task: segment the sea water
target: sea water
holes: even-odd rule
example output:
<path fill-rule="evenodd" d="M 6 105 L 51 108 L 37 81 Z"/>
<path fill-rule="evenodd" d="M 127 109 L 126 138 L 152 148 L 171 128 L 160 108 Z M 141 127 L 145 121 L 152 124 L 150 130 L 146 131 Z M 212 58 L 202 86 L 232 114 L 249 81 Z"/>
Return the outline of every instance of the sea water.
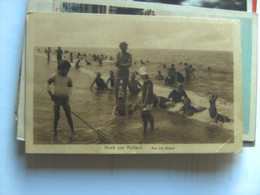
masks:
<path fill-rule="evenodd" d="M 144 137 L 141 117 L 138 111 L 131 117 L 114 117 L 112 113 L 115 98 L 113 89 L 103 91 L 97 90 L 95 84 L 91 90 L 90 86 L 94 80 L 98 72 L 102 73 L 102 77 L 105 81 L 108 79 L 110 70 L 115 72 L 116 68 L 113 60 L 109 60 L 110 55 L 115 60 L 118 49 L 96 48 L 62 48 L 65 50 L 76 52 L 85 53 L 87 57 L 80 61 L 80 69 L 75 69 L 76 55 L 69 74 L 73 82 L 73 92 L 70 99 L 71 109 L 95 129 L 103 132 L 112 139 L 114 143 L 213 143 L 224 142 L 233 136 L 233 122 L 224 124 L 223 126 L 210 126 L 211 120 L 207 109 L 190 117 L 186 117 L 177 113 L 178 106 L 166 110 L 158 108 L 153 110 L 153 114 L 155 122 L 155 129 Z M 130 73 L 134 72 L 140 69 L 145 69 L 154 83 L 154 93 L 159 96 L 167 97 L 176 86 L 166 86 L 163 81 L 155 81 L 154 78 L 159 69 L 166 78 L 168 68 L 174 63 L 177 70 L 182 70 L 185 63 L 191 64 L 195 70 L 194 75 L 189 83 L 185 84 L 185 90 L 195 107 L 209 107 L 209 97 L 214 94 L 219 96 L 216 102 L 218 112 L 232 118 L 233 114 L 233 52 L 219 51 L 158 50 L 146 49 L 128 49 L 133 58 L 133 64 L 130 69 Z M 55 51 L 52 55 L 50 64 L 47 63 L 47 55 L 43 52 L 39 52 L 35 48 L 34 65 L 34 110 L 34 139 L 35 143 L 49 144 L 52 143 L 53 126 L 53 116 L 52 103 L 44 87 L 47 80 L 57 69 L 57 63 Z M 73 116 L 74 125 L 78 136 L 73 143 L 83 143 L 87 144 L 96 143 L 101 143 L 93 129 L 92 129 Z M 66 141 L 70 131 L 64 115 L 61 108 L 61 117 L 58 132 L 60 139 L 59 143 L 68 143 Z M 94 61 L 91 56 L 93 53 L 109 57 L 100 65 Z M 141 94 L 137 97 L 128 96 L 128 102 L 138 102 Z M 69 59 L 69 52 L 62 57 Z M 91 65 L 86 65 L 85 60 L 91 61 Z M 140 83 L 142 83 L 141 79 L 137 77 Z M 172 110 L 174 114 L 167 112 Z M 162 67 L 165 63 L 166 68 Z M 207 70 L 210 66 L 211 71 Z"/>

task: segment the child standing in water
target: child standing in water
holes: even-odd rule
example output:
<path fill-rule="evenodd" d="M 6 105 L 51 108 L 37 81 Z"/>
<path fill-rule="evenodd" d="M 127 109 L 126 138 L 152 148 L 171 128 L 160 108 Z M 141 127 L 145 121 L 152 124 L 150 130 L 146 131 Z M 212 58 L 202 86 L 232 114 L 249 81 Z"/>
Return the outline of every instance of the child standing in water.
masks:
<path fill-rule="evenodd" d="M 111 70 L 110 73 L 110 75 L 106 83 L 106 86 L 108 86 L 109 81 L 110 83 L 111 88 L 114 88 L 115 78 L 114 72 Z"/>
<path fill-rule="evenodd" d="M 153 84 L 153 83 L 150 79 L 148 74 L 144 71 L 138 71 L 139 74 L 143 80 L 142 94 L 141 105 L 141 117 L 143 121 L 144 132 L 144 136 L 146 136 L 146 135 L 148 124 L 149 121 L 151 128 L 152 131 L 154 128 L 154 120 L 152 114 L 152 109 L 154 101 Z"/>
<path fill-rule="evenodd" d="M 58 47 L 57 52 L 57 60 L 58 64 L 60 64 L 62 60 L 63 51 L 62 51 L 61 47 Z"/>
<path fill-rule="evenodd" d="M 54 110 L 54 125 L 53 123 L 54 129 L 54 135 L 56 138 L 57 134 L 57 129 L 58 123 L 60 116 L 60 106 L 62 106 L 64 111 L 66 115 L 67 121 L 71 129 L 71 138 L 76 135 L 75 134 L 72 118 L 71 116 L 71 112 L 69 100 L 72 90 L 72 82 L 71 78 L 67 76 L 68 73 L 71 67 L 70 63 L 66 60 L 62 60 L 58 66 L 57 71 L 57 72 L 52 75 L 48 80 L 46 85 L 47 87 L 47 91 L 51 98 L 53 102 Z M 51 88 L 51 83 L 53 86 L 53 91 Z"/>

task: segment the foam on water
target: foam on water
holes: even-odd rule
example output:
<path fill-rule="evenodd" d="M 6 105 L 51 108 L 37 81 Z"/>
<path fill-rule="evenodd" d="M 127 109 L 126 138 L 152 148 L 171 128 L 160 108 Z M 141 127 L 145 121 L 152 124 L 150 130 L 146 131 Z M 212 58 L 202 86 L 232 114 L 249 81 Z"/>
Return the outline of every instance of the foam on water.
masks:
<path fill-rule="evenodd" d="M 222 94 L 223 91 L 228 94 L 232 94 L 232 91 L 228 91 L 226 86 L 232 86 L 232 81 L 230 70 L 232 71 L 229 66 L 232 62 L 232 55 L 222 52 L 212 53 L 188 51 L 161 51 L 161 52 L 150 50 L 129 50 L 133 57 L 133 66 L 129 69 L 132 72 L 139 69 L 142 69 L 149 73 L 150 77 L 154 78 L 158 70 L 162 70 L 162 72 L 166 77 L 167 70 L 162 68 L 162 64 L 167 64 L 168 68 L 170 63 L 175 63 L 177 71 L 184 67 L 179 62 L 189 62 L 193 64 L 196 69 L 195 73 L 198 80 L 193 80 L 191 85 L 185 90 L 191 100 L 194 107 L 209 107 L 209 94 L 216 89 L 219 90 L 215 93 L 221 94 L 216 102 L 216 106 L 219 113 L 228 116 L 229 118 L 233 118 L 233 103 L 222 97 L 226 94 Z M 113 97 L 113 95 L 108 96 L 107 92 L 98 95 L 90 93 L 88 88 L 96 76 L 97 71 L 102 73 L 102 78 L 106 81 L 109 75 L 109 70 L 116 70 L 113 61 L 104 61 L 104 65 L 100 66 L 95 62 L 91 60 L 91 56 L 86 56 L 92 63 L 92 65 L 87 65 L 83 59 L 80 63 L 81 68 L 76 71 L 75 67 L 76 58 L 72 64 L 71 74 L 75 76 L 72 79 L 75 83 L 73 91 L 74 94 L 85 94 L 88 100 L 95 101 L 104 102 L 108 101 L 108 97 Z M 154 93 L 159 96 L 167 97 L 174 87 L 171 86 L 166 86 L 161 82 L 154 81 Z M 207 109 L 200 113 L 196 113 L 188 118 L 204 122 L 209 124 L 211 120 Z M 111 55 L 114 59 L 119 49 L 94 49 L 90 52 L 92 53 Z M 225 123 L 224 128 L 233 129 L 233 122 L 229 123 Z M 180 109 L 182 105 L 180 104 L 171 109 L 171 111 L 176 111 Z M 209 92 L 207 82 L 210 82 L 214 90 Z M 38 56 L 48 58 L 45 53 L 34 53 Z M 208 66 L 212 68 L 213 72 L 204 73 Z M 86 51 L 90 51 L 89 49 L 82 48 L 74 51 L 81 51 L 87 53 Z M 54 53 L 51 57 L 51 61 L 56 62 L 56 56 Z M 145 60 L 145 64 L 146 65 L 140 65 L 139 60 Z M 221 77 L 231 78 L 231 81 L 226 81 Z M 72 96 L 78 100 L 76 102 L 84 98 Z M 205 89 L 205 94 L 202 89 Z M 68 54 L 66 58 L 69 59 Z M 134 62 L 137 61 L 136 65 Z"/>
<path fill-rule="evenodd" d="M 96 73 L 95 75 L 94 71 L 82 68 L 78 69 L 81 70 L 79 71 L 90 76 L 95 77 L 96 77 Z"/>
<path fill-rule="evenodd" d="M 191 100 L 192 102 L 192 106 L 197 107 L 203 107 L 208 108 L 200 113 L 196 113 L 192 116 L 188 116 L 188 118 L 194 119 L 200 121 L 200 122 L 211 123 L 212 119 L 210 118 L 208 110 L 209 106 L 209 99 L 210 97 L 205 95 L 205 94 L 200 93 L 191 91 L 192 90 L 186 90 L 186 92 L 188 96 Z M 233 103 L 227 101 L 221 98 L 218 98 L 216 102 L 216 106 L 219 113 L 224 115 L 227 116 L 232 119 L 233 113 Z M 173 90 L 173 87 L 159 85 L 155 83 L 154 86 L 154 93 L 159 96 L 168 97 L 169 93 Z M 83 73 L 88 75 L 92 77 L 95 77 L 96 75 L 94 71 L 89 69 L 83 68 L 78 69 Z M 183 105 L 180 103 L 181 104 L 176 104 L 176 106 L 172 108 L 167 109 L 173 112 L 177 112 L 181 109 Z M 224 127 L 228 129 L 233 129 L 233 122 L 228 122 L 230 123 L 224 123 L 223 126 Z M 144 66 L 139 66 L 139 71 L 147 71 L 147 68 Z M 102 77 L 106 80 L 108 78 L 104 77 Z M 139 96 L 140 98 L 140 93 Z"/>
<path fill-rule="evenodd" d="M 192 91 L 188 90 L 186 90 L 186 92 L 188 96 L 191 100 L 192 102 L 192 106 L 197 107 L 203 107 L 208 108 L 200 113 L 196 113 L 192 116 L 188 116 L 188 118 L 195 119 L 199 121 L 208 123 L 212 122 L 212 120 L 209 115 L 208 109 L 210 104 L 209 103 L 209 97 L 202 94 L 196 93 Z M 216 105 L 218 113 L 225 115 L 232 119 L 233 113 L 233 103 L 228 102 L 221 98 L 217 98 Z M 164 86 L 154 85 L 154 90 L 155 94 L 160 95 L 158 96 L 168 97 L 168 96 L 172 89 L 169 87 Z M 182 108 L 183 104 L 179 103 L 174 106 L 175 107 L 169 108 L 168 109 L 169 111 L 178 113 L 177 112 Z M 224 123 L 223 126 L 228 129 L 233 129 L 233 122 L 228 122 L 230 123 Z"/>

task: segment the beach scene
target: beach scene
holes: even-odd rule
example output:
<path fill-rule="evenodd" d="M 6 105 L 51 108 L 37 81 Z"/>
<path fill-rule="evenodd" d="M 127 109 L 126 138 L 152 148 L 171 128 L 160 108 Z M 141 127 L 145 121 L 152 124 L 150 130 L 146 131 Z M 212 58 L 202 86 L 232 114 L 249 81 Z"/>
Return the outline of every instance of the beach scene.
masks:
<path fill-rule="evenodd" d="M 210 151 L 211 145 L 218 148 L 225 144 L 227 148 L 232 147 L 238 140 L 236 136 L 239 131 L 237 109 L 238 97 L 234 95 L 237 91 L 235 80 L 238 76 L 239 66 L 239 35 L 235 21 L 201 19 L 197 18 L 135 16 L 63 14 L 31 14 L 29 22 L 28 39 L 28 52 L 27 58 L 28 66 L 26 74 L 27 80 L 31 85 L 27 87 L 27 122 L 29 130 L 26 135 L 33 150 L 45 152 L 47 148 L 53 146 L 63 153 L 63 147 L 68 147 L 69 152 L 94 152 L 105 151 L 116 152 L 112 149 L 108 150 L 105 146 L 124 145 L 138 145 L 144 148 L 153 145 L 185 146 L 197 152 L 198 147 L 206 147 L 204 151 Z M 62 89 L 57 96 L 59 86 Z"/>
<path fill-rule="evenodd" d="M 170 68 L 174 64 L 176 70 L 185 75 L 185 63 L 192 65 L 193 73 L 189 81 L 183 83 L 184 89 L 191 102 L 192 107 L 204 109 L 200 112 L 187 116 L 180 111 L 183 106 L 183 101 L 167 108 L 153 107 L 152 112 L 154 120 L 154 130 L 148 129 L 145 136 L 143 132 L 143 125 L 139 107 L 131 115 L 123 116 L 114 115 L 113 111 L 116 102 L 114 88 L 108 85 L 108 89 L 99 90 L 95 84 L 90 90 L 91 85 L 96 77 L 97 73 L 101 73 L 101 77 L 105 82 L 108 80 L 110 71 L 116 72 L 115 62 L 117 54 L 120 50 L 117 44 L 114 48 L 76 47 L 67 47 L 60 45 L 63 52 L 62 58 L 68 60 L 72 66 L 68 74 L 72 81 L 73 87 L 70 102 L 72 117 L 76 134 L 74 138 L 70 139 L 70 128 L 67 122 L 65 114 L 61 107 L 60 112 L 57 137 L 54 138 L 53 123 L 53 103 L 46 89 L 46 83 L 50 76 L 57 71 L 57 47 L 51 47 L 50 58 L 48 62 L 47 47 L 35 47 L 34 51 L 33 120 L 33 138 L 34 144 L 174 144 L 183 143 L 188 144 L 233 142 L 234 134 L 234 108 L 233 51 L 217 50 L 159 49 L 142 49 L 129 46 L 128 51 L 132 56 L 132 65 L 129 69 L 129 74 L 135 74 L 141 69 L 147 72 L 153 84 L 153 91 L 156 96 L 168 98 L 170 92 L 178 87 L 177 82 L 170 84 L 165 84 L 165 79 L 161 80 L 155 79 L 158 71 L 166 78 Z M 227 117 L 231 120 L 227 122 L 216 121 L 209 115 L 210 102 L 212 95 L 218 96 L 215 105 L 218 113 Z M 138 105 L 141 99 L 142 92 L 132 95 L 127 88 L 126 104 L 134 103 Z M 142 84 L 144 80 L 137 74 L 136 79 Z M 92 56 L 102 56 L 102 61 L 97 60 Z M 70 53 L 74 54 L 71 60 Z"/>

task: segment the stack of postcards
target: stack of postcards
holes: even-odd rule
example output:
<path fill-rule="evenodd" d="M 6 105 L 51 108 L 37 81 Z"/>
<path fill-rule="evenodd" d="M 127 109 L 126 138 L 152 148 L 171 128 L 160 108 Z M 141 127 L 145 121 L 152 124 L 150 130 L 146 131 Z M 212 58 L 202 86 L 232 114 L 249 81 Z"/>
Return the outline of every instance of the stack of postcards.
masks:
<path fill-rule="evenodd" d="M 20 85 L 17 108 L 17 140 L 26 141 L 26 153 L 70 153 L 103 154 L 148 154 L 197 153 L 236 153 L 242 151 L 243 142 L 255 142 L 257 45 L 257 15 L 247 9 L 248 2 L 244 0 L 232 1 L 207 1 L 199 0 L 194 4 L 201 7 L 193 7 L 189 0 L 178 1 L 178 5 L 163 4 L 164 1 L 158 2 L 82 0 L 65 1 L 61 0 L 30 0 L 28 4 L 28 10 L 23 59 L 21 67 Z"/>

